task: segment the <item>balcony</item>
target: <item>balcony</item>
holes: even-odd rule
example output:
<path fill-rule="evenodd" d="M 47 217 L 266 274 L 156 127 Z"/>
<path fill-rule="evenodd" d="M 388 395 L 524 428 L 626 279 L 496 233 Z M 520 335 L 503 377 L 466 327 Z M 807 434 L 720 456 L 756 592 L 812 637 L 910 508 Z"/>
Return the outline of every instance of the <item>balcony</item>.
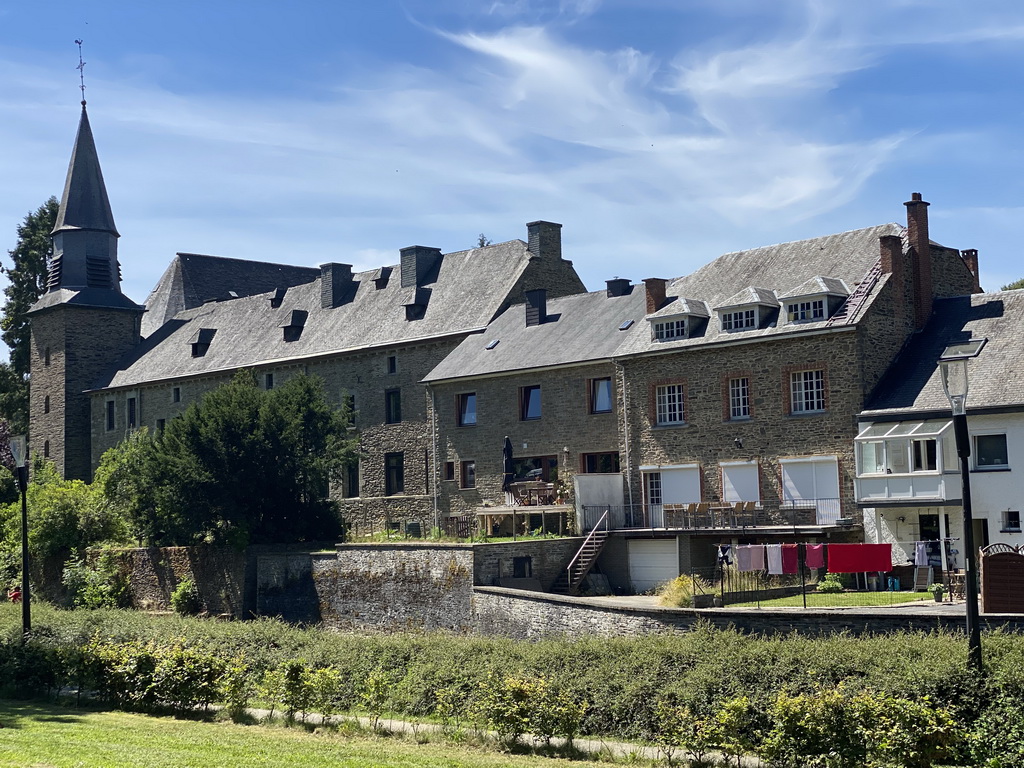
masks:
<path fill-rule="evenodd" d="M 959 501 L 961 493 L 959 474 L 919 473 L 907 473 L 905 474 L 858 475 L 855 480 L 856 495 L 858 502 L 867 506 L 906 502 L 920 501 L 924 503 L 930 502 Z"/>
<path fill-rule="evenodd" d="M 608 511 L 608 527 L 613 530 L 654 529 L 687 530 L 691 531 L 758 528 L 773 528 L 791 526 L 828 526 L 841 524 L 841 500 L 837 498 L 824 499 L 798 499 L 779 502 L 741 502 L 729 503 L 707 502 L 684 504 L 656 504 L 613 506 L 601 505 L 583 506 L 583 532 L 590 531 L 603 514 Z"/>

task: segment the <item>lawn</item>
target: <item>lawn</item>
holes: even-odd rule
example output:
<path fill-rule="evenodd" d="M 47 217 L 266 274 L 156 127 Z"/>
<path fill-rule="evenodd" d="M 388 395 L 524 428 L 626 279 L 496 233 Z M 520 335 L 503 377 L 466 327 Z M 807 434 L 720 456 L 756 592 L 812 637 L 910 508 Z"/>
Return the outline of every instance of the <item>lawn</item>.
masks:
<path fill-rule="evenodd" d="M 808 593 L 806 597 L 807 608 L 844 607 L 881 607 L 919 601 L 934 601 L 933 595 L 926 592 L 845 592 L 841 593 Z M 802 595 L 784 597 L 765 600 L 758 602 L 728 603 L 729 607 L 756 607 L 767 608 L 790 607 L 804 607 Z"/>
<path fill-rule="evenodd" d="M 15 768 L 203 768 L 257 768 L 264 766 L 299 768 L 370 768 L 394 766 L 405 768 L 493 766 L 531 768 L 562 765 L 566 762 L 533 756 L 515 756 L 448 743 L 418 744 L 395 737 L 375 737 L 367 734 L 345 735 L 329 731 L 309 732 L 300 727 L 246 726 L 223 722 L 200 722 L 109 711 L 78 710 L 46 704 L 0 700 L 0 766 Z M 596 763 L 573 762 L 574 768 L 598 768 Z"/>

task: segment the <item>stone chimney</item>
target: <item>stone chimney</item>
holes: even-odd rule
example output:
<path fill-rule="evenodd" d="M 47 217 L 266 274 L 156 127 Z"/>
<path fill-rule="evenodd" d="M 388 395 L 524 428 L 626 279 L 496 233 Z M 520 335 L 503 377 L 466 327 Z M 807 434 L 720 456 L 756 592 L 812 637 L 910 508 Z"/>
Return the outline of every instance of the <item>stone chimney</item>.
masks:
<path fill-rule="evenodd" d="M 400 249 L 401 261 L 401 288 L 420 287 L 436 280 L 442 257 L 441 249 L 421 246 L 412 246 Z"/>
<path fill-rule="evenodd" d="M 922 330 L 931 315 L 933 296 L 932 267 L 931 250 L 928 227 L 928 217 L 927 210 L 929 203 L 922 200 L 921 194 L 914 192 L 910 201 L 906 202 L 908 239 L 911 250 L 913 269 L 915 330 Z"/>
<path fill-rule="evenodd" d="M 978 253 L 977 249 L 967 249 L 960 252 L 962 259 L 974 278 L 972 292 L 977 294 L 981 292 L 978 258 Z"/>
<path fill-rule="evenodd" d="M 545 259 L 557 260 L 561 259 L 561 224 L 545 221 L 535 221 L 527 224 L 528 234 L 528 250 L 533 257 Z"/>
<path fill-rule="evenodd" d="M 630 290 L 630 281 L 627 279 L 616 278 L 606 281 L 606 293 L 607 297 L 616 297 L 628 294 Z"/>
<path fill-rule="evenodd" d="M 354 286 L 352 265 L 335 263 L 321 264 L 321 307 L 327 309 L 336 307 L 351 300 Z"/>
<path fill-rule="evenodd" d="M 646 314 L 654 313 L 664 305 L 666 298 L 666 294 L 667 280 L 662 278 L 648 278 L 643 280 L 646 294 Z"/>
<path fill-rule="evenodd" d="M 546 289 L 535 289 L 525 291 L 524 294 L 526 300 L 525 307 L 525 318 L 527 327 L 539 325 L 544 323 L 546 319 Z"/>

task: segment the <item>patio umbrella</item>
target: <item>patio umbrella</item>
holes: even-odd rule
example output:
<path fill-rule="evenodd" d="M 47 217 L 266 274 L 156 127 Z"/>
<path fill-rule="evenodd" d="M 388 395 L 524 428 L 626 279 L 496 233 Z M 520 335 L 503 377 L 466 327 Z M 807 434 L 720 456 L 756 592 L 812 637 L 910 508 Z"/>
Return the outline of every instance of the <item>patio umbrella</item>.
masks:
<path fill-rule="evenodd" d="M 510 439 L 507 435 L 504 440 L 502 455 L 503 469 L 502 490 L 506 492 L 510 492 L 510 486 L 514 477 L 513 452 L 513 447 Z"/>

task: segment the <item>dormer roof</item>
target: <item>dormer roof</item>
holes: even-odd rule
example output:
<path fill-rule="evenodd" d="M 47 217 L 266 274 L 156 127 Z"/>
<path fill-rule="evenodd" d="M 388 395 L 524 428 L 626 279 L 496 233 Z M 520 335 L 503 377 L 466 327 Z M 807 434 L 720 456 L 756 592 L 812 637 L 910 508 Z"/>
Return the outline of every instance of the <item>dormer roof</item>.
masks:
<path fill-rule="evenodd" d="M 778 299 L 782 301 L 814 296 L 829 295 L 845 297 L 849 295 L 850 291 L 845 282 L 837 278 L 815 276 L 793 289 L 779 294 Z"/>
<path fill-rule="evenodd" d="M 727 299 L 724 304 L 715 307 L 715 312 L 756 305 L 762 306 L 777 307 L 779 302 L 774 291 L 764 288 L 751 286 L 740 291 Z"/>
<path fill-rule="evenodd" d="M 667 303 L 659 310 L 646 316 L 647 320 L 657 320 L 684 315 L 705 318 L 711 317 L 706 302 L 698 299 L 679 297 L 669 297 Z"/>

